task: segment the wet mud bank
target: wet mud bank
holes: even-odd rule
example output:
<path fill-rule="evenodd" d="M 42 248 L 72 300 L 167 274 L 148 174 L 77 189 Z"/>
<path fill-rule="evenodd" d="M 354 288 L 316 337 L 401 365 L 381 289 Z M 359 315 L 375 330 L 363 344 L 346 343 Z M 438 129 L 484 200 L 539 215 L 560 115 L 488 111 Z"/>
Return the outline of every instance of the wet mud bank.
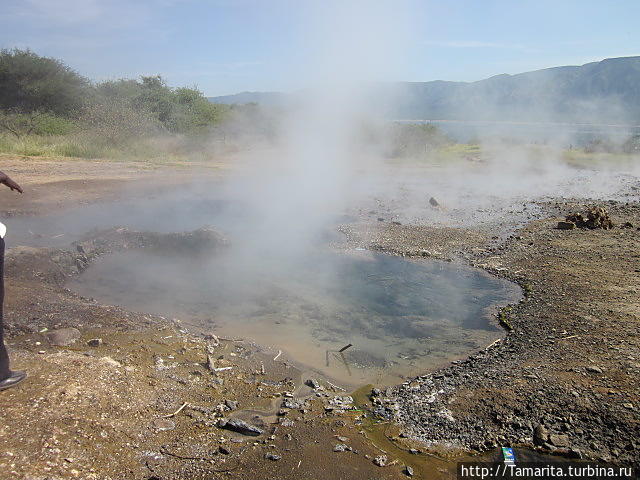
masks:
<path fill-rule="evenodd" d="M 195 331 L 227 337 L 241 337 L 283 352 L 302 369 L 311 370 L 346 389 L 354 389 L 369 383 L 387 386 L 461 358 L 501 338 L 503 334 L 495 318 L 496 309 L 522 296 L 517 286 L 480 270 L 431 259 L 411 260 L 376 252 L 319 248 L 300 259 L 276 258 L 267 264 L 230 253 L 234 246 L 216 238 L 208 239 L 200 229 L 169 249 L 127 241 L 128 249 L 99 259 L 93 253 L 105 250 L 102 245 L 112 233 L 103 232 L 94 241 L 77 244 L 97 261 L 66 284 L 74 291 L 107 304 L 117 304 L 131 310 L 177 317 Z M 122 231 L 124 237 L 159 243 L 152 235 Z M 170 238 L 182 238 L 184 234 L 170 234 L 162 243 L 170 243 Z M 209 247 L 201 252 L 203 245 L 192 245 L 195 240 L 205 241 Z"/>
<path fill-rule="evenodd" d="M 1 396 L 4 429 L 0 442 L 5 452 L 0 464 L 20 478 L 46 473 L 55 478 L 255 478 L 257 471 L 261 478 L 402 478 L 409 464 L 418 478 L 450 478 L 455 458 L 507 445 L 552 454 L 625 463 L 638 463 L 639 405 L 640 392 L 639 331 L 640 207 L 635 203 L 607 203 L 615 228 L 558 230 L 557 225 L 573 212 L 587 210 L 592 203 L 563 201 L 540 205 L 541 219 L 532 219 L 505 240 L 490 228 L 467 229 L 359 221 L 339 227 L 345 237 L 335 245 L 346 250 L 361 248 L 408 257 L 433 258 L 476 267 L 520 285 L 526 299 L 501 311 L 497 318 L 509 331 L 504 339 L 448 366 L 375 392 L 356 392 L 353 398 L 318 375 L 301 370 L 285 353 L 236 338 L 216 338 L 159 315 L 140 313 L 84 298 L 65 287 L 69 278 L 80 278 L 90 264 L 110 254 L 129 250 L 170 251 L 188 244 L 188 249 L 227 249 L 227 239 L 209 228 L 186 234 L 153 234 L 118 228 L 92 233 L 66 249 L 18 247 L 8 250 L 6 322 L 15 365 L 31 371 L 31 383 Z M 263 431 L 255 437 L 236 430 L 245 428 L 233 418 Z M 386 454 L 385 468 L 373 462 Z"/>
<path fill-rule="evenodd" d="M 640 359 L 639 353 L 640 306 L 638 302 L 640 259 L 640 208 L 637 203 L 608 202 L 607 206 L 615 225 L 612 229 L 559 229 L 557 225 L 573 212 L 587 210 L 591 203 L 563 201 L 544 205 L 548 218 L 531 222 L 500 245 L 457 252 L 445 251 L 442 255 L 460 258 L 520 284 L 527 296 L 519 303 L 501 311 L 500 317 L 509 331 L 505 339 L 487 349 L 435 372 L 420 376 L 372 397 L 375 412 L 382 418 L 396 421 L 403 426 L 405 435 L 425 443 L 436 451 L 486 451 L 502 445 L 518 446 L 563 456 L 637 465 L 640 459 L 640 416 L 638 402 L 640 395 Z M 401 253 L 403 233 L 388 231 L 388 247 Z"/>
<path fill-rule="evenodd" d="M 209 229 L 181 235 L 148 234 L 119 228 L 98 232 L 97 239 L 84 239 L 69 249 L 15 247 L 7 253 L 8 303 L 5 311 L 14 366 L 27 369 L 31 378 L 20 388 L 4 392 L 0 399 L 2 421 L 0 467 L 12 478 L 156 479 L 267 478 L 323 478 L 347 478 L 355 472 L 366 477 L 399 478 L 401 464 L 382 470 L 371 461 L 380 451 L 358 431 L 361 414 L 346 390 L 295 368 L 286 355 L 243 340 L 190 333 L 179 320 L 134 312 L 81 297 L 63 287 L 68 279 L 79 275 L 91 262 L 114 251 L 143 248 L 160 251 L 173 250 L 175 240 L 194 249 L 225 248 L 225 240 Z M 335 449 L 337 444 L 347 445 L 342 453 Z"/>

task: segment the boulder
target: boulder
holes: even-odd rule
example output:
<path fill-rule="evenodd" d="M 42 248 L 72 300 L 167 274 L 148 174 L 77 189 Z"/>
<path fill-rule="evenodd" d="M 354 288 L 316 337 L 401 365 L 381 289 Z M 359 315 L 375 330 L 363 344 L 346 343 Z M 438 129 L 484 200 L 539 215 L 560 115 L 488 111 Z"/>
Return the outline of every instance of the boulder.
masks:
<path fill-rule="evenodd" d="M 218 422 L 218 427 L 236 432 L 244 435 L 251 436 L 258 436 L 263 434 L 265 431 L 257 427 L 249 424 L 239 419 L 229 419 L 221 418 Z"/>
<path fill-rule="evenodd" d="M 573 213 L 567 216 L 564 223 L 559 221 L 558 228 L 561 228 L 559 223 L 567 224 L 572 223 L 579 228 L 596 229 L 611 229 L 614 225 L 607 211 L 604 207 L 593 206 L 585 214 L 579 213 Z"/>

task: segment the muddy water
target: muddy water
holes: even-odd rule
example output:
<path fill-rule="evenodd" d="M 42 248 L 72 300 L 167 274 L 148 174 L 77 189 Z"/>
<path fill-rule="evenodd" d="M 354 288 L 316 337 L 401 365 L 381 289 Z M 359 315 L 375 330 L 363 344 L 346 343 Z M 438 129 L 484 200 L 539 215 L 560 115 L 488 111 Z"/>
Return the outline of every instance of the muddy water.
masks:
<path fill-rule="evenodd" d="M 517 287 L 480 271 L 437 261 L 409 261 L 393 256 L 362 251 L 345 253 L 322 251 L 291 262 L 281 258 L 238 258 L 231 255 L 169 255 L 140 250 L 123 252 L 100 258 L 69 286 L 79 293 L 104 303 L 117 304 L 134 310 L 173 316 L 222 336 L 247 338 L 284 352 L 292 360 L 348 386 L 367 384 L 389 384 L 462 357 L 490 343 L 502 335 L 491 316 L 497 306 L 513 301 L 519 294 Z M 353 345 L 340 353 L 342 347 Z"/>

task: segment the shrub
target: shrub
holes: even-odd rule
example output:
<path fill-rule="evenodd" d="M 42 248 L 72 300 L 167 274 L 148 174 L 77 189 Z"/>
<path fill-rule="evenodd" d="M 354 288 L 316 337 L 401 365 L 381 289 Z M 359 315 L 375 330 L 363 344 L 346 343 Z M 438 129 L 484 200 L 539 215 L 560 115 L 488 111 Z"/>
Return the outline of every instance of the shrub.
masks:
<path fill-rule="evenodd" d="M 90 86 L 89 81 L 58 60 L 39 56 L 29 50 L 12 50 L 2 49 L 0 53 L 0 108 L 23 113 L 38 111 L 47 111 L 59 115 L 69 115 L 83 106 L 89 94 Z"/>
<path fill-rule="evenodd" d="M 156 133 L 162 129 L 161 124 L 148 112 L 143 109 L 136 109 L 123 99 L 113 99 L 100 103 L 94 103 L 87 107 L 80 118 L 80 123 L 84 132 L 91 132 L 99 141 L 111 144 L 115 144 L 127 141 L 132 138 Z"/>

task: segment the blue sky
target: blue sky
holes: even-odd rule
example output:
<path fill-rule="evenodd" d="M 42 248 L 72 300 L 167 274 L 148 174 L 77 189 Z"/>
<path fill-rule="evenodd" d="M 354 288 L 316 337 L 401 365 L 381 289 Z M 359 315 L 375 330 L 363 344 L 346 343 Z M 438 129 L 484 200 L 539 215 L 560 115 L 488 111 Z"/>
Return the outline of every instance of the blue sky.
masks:
<path fill-rule="evenodd" d="M 370 73 L 371 80 L 396 80 L 425 81 L 437 79 L 471 81 L 502 73 L 515 73 L 558 65 L 575 65 L 614 56 L 640 55 L 640 0 L 554 0 L 480 0 L 438 1 L 398 0 L 388 3 L 384 0 L 354 0 L 346 21 L 344 9 L 340 5 L 351 1 L 255 0 L 0 0 L 0 47 L 30 48 L 39 54 L 59 58 L 81 73 L 95 80 L 154 74 L 162 74 L 171 85 L 196 85 L 207 95 L 220 95 L 249 90 L 273 90 L 288 91 L 305 87 L 318 57 L 323 55 L 324 39 L 334 40 L 324 53 L 327 57 L 349 52 L 337 69 L 351 64 L 355 72 L 362 56 L 370 55 L 369 61 L 380 63 Z M 371 5 L 387 6 L 371 15 Z M 395 47 L 378 55 L 388 42 Z M 357 48 L 349 48 L 352 41 L 359 42 Z M 334 21 L 341 32 L 334 35 Z"/>

